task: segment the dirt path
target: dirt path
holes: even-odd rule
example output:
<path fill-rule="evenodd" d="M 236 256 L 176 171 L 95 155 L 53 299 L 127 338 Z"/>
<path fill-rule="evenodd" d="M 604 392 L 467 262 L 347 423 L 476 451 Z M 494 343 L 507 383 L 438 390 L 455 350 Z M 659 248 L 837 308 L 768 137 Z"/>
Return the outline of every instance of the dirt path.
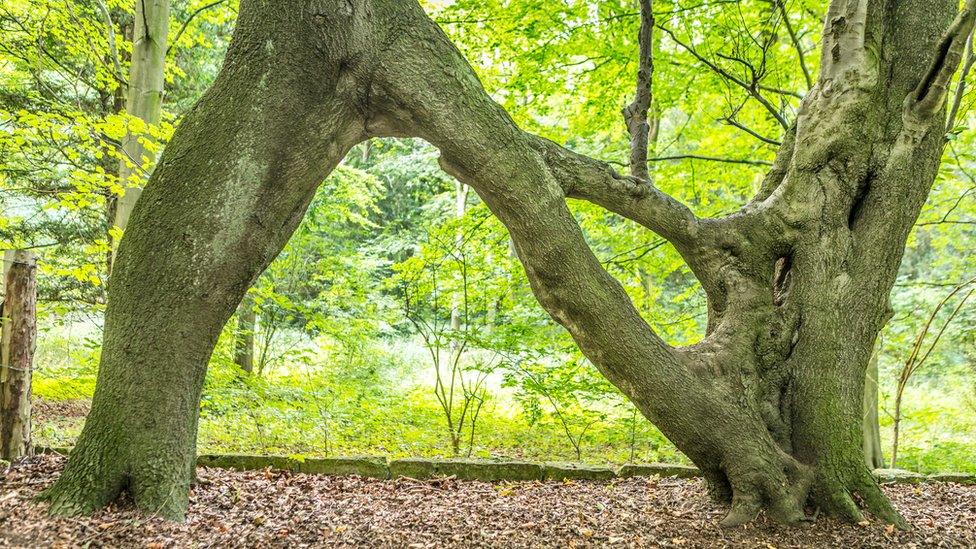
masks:
<path fill-rule="evenodd" d="M 424 482 L 405 479 L 382 481 L 352 477 L 328 477 L 261 472 L 240 473 L 214 469 L 199 469 L 202 483 L 192 491 L 189 517 L 184 525 L 140 517 L 124 506 L 81 519 L 51 519 L 44 514 L 45 506 L 31 499 L 56 478 L 64 462 L 62 457 L 42 456 L 9 471 L 0 482 L 0 547 L 308 547 L 312 546 L 445 547 L 777 547 L 976 547 L 976 487 L 942 483 L 890 486 L 885 489 L 915 528 L 905 533 L 878 524 L 846 525 L 822 519 L 807 527 L 789 529 L 766 524 L 725 531 L 716 525 L 724 510 L 709 501 L 700 480 L 631 479 L 609 483 L 589 482 L 540 482 L 491 484 L 447 479 Z"/>

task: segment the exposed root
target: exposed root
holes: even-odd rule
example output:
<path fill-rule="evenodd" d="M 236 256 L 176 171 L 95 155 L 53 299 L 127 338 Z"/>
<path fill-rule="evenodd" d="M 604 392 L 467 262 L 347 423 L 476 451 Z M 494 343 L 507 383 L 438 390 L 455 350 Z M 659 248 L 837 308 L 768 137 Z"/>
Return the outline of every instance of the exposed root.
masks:
<path fill-rule="evenodd" d="M 103 441 L 94 444 L 79 444 L 72 453 L 62 473 L 54 484 L 39 495 L 37 499 L 50 503 L 49 514 L 59 516 L 76 516 L 90 514 L 110 504 L 125 490 L 131 494 L 136 508 L 148 515 L 179 521 L 183 520 L 187 511 L 189 486 L 194 468 L 192 458 L 186 466 L 171 456 L 163 460 L 156 456 L 124 456 L 107 448 Z"/>
<path fill-rule="evenodd" d="M 758 475 L 744 484 L 733 486 L 734 494 L 730 511 L 720 524 L 724 527 L 734 527 L 753 521 L 764 508 L 770 518 L 779 523 L 792 525 L 807 521 L 803 510 L 814 476 L 812 469 L 787 457 L 787 464 L 778 475 Z"/>
<path fill-rule="evenodd" d="M 864 521 L 864 517 L 850 493 L 847 490 L 843 489 L 829 494 L 824 504 L 825 509 L 831 514 L 846 521 L 857 523 Z"/>
<path fill-rule="evenodd" d="M 93 467 L 94 471 L 86 472 L 88 464 L 69 464 L 55 483 L 38 496 L 38 500 L 50 503 L 49 514 L 56 516 L 77 516 L 90 514 L 112 502 L 123 490 L 126 480 L 121 473 Z"/>
<path fill-rule="evenodd" d="M 726 517 L 719 523 L 724 527 L 736 527 L 753 521 L 758 515 L 762 509 L 759 498 L 751 494 L 740 492 L 733 495 L 732 506 Z"/>
<path fill-rule="evenodd" d="M 909 525 L 894 507 L 889 499 L 883 493 L 876 479 L 870 474 L 862 475 L 858 486 L 857 493 L 861 498 L 866 509 L 875 516 L 888 523 L 894 525 L 903 530 L 911 529 Z"/>
<path fill-rule="evenodd" d="M 885 522 L 906 530 L 908 525 L 881 490 L 877 482 L 866 466 L 859 466 L 852 479 L 834 477 L 826 478 L 822 477 L 818 478 L 812 495 L 815 502 L 821 506 L 826 513 L 850 522 L 860 523 L 865 520 L 864 511 Z"/>

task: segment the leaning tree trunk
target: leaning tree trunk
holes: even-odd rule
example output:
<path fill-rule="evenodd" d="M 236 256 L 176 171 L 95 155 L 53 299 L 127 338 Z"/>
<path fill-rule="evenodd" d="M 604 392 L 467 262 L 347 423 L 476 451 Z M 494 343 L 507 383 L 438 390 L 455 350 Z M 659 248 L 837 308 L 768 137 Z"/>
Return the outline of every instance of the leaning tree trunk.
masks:
<path fill-rule="evenodd" d="M 123 488 L 132 492 L 139 508 L 177 518 L 186 512 L 201 384 L 217 335 L 256 275 L 284 245 L 319 183 L 353 144 L 373 136 L 417 136 L 440 148 L 443 168 L 474 189 L 508 229 L 538 301 L 569 331 L 588 358 L 703 471 L 716 496 L 733 504 L 724 524 L 747 522 L 763 509 L 781 522 L 801 521 L 807 501 L 834 515 L 861 520 L 856 500 L 887 521 L 901 522 L 864 463 L 861 440 L 865 372 L 878 331 L 889 316 L 888 299 L 908 235 L 935 177 L 942 147 L 945 92 L 976 14 L 970 5 L 950 28 L 956 0 L 835 0 L 827 16 L 821 73 L 758 196 L 734 216 L 703 220 L 643 179 L 618 175 L 607 165 L 521 131 L 485 91 L 465 60 L 414 0 L 244 0 L 232 45 L 218 81 L 180 126 L 147 187 L 121 245 L 107 312 L 102 362 L 91 415 L 60 479 L 47 493 L 55 512 L 83 512 L 108 502 Z M 635 221 L 674 243 L 708 294 L 709 322 L 706 338 L 694 347 L 671 348 L 648 327 L 618 282 L 605 271 L 588 246 L 565 200 L 586 199 Z"/>

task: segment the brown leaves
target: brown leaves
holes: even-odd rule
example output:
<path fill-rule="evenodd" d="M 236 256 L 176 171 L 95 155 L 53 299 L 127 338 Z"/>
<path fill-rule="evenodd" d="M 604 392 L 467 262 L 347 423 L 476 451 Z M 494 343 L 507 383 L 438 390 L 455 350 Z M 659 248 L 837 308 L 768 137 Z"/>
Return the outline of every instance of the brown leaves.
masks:
<path fill-rule="evenodd" d="M 34 502 L 33 497 L 56 478 L 65 458 L 43 455 L 15 469 L 0 484 L 0 546 L 25 547 L 48 546 L 135 547 L 162 548 L 190 546 L 213 547 L 512 547 L 707 547 L 738 546 L 775 548 L 837 546 L 968 546 L 976 536 L 976 488 L 954 484 L 888 485 L 884 489 L 915 528 L 908 533 L 872 520 L 857 526 L 821 519 L 809 527 L 785 528 L 764 521 L 728 531 L 715 526 L 726 510 L 710 502 L 700 480 L 637 478 L 607 482 L 533 482 L 492 484 L 444 478 L 428 482 L 406 479 L 383 481 L 353 477 L 321 477 L 264 471 L 241 473 L 215 469 L 202 470 L 210 482 L 195 487 L 186 523 L 181 524 L 140 516 L 124 503 L 90 517 L 71 519 L 46 517 L 44 505 Z"/>

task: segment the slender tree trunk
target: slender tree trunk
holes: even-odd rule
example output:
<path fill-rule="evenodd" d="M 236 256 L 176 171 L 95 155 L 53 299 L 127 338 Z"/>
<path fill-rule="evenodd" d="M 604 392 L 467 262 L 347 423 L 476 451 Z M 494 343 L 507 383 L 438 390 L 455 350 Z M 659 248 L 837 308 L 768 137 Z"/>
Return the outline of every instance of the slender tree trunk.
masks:
<path fill-rule="evenodd" d="M 4 296 L 0 311 L 2 315 L 2 337 L 0 341 L 0 459 L 12 461 L 34 454 L 31 442 L 31 380 L 34 350 L 36 345 L 36 259 L 30 251 L 8 250 L 3 255 Z"/>
<path fill-rule="evenodd" d="M 256 314 L 254 308 L 254 299 L 247 293 L 237 310 L 237 322 L 235 333 L 234 361 L 244 372 L 251 373 L 254 368 L 254 355 L 256 319 Z"/>
<path fill-rule="evenodd" d="M 865 462 L 869 468 L 874 469 L 885 467 L 882 451 L 878 408 L 879 404 L 878 393 L 879 389 L 878 350 L 876 350 L 869 363 L 865 386 L 864 403 L 863 446 Z"/>
<path fill-rule="evenodd" d="M 163 98 L 165 61 L 166 57 L 170 4 L 170 0 L 136 0 L 131 58 L 126 105 L 126 113 L 149 124 L 159 124 Z M 140 183 L 143 172 L 150 171 L 154 155 L 139 141 L 146 137 L 127 132 L 122 141 L 123 158 L 119 167 L 119 179 L 125 190 L 123 195 L 117 199 L 114 209 L 114 226 L 124 230 L 127 226 L 135 204 L 142 192 Z"/>
<path fill-rule="evenodd" d="M 460 347 L 460 343 L 456 338 L 462 326 L 462 302 L 464 299 L 458 295 L 465 293 L 466 289 L 461 288 L 460 292 L 456 292 L 452 298 L 451 309 L 451 321 L 450 325 L 455 337 L 452 341 L 451 346 L 452 354 L 458 351 Z M 459 181 L 455 183 L 455 209 L 454 213 L 455 219 L 459 221 L 463 219 L 467 209 L 467 200 L 469 188 L 466 184 Z M 464 237 L 462 229 L 459 226 L 455 238 L 456 254 L 463 254 Z M 456 277 L 459 284 L 465 284 L 460 274 Z"/>
<path fill-rule="evenodd" d="M 888 299 L 909 234 L 935 178 L 944 142 L 945 95 L 976 17 L 973 0 L 954 22 L 956 0 L 835 0 L 830 4 L 824 33 L 822 70 L 757 197 L 733 216 L 703 220 L 645 179 L 621 176 L 609 166 L 522 131 L 488 94 L 457 49 L 414 0 L 242 2 L 238 25 L 222 72 L 213 87 L 180 125 L 133 213 L 133 221 L 121 243 L 108 306 L 102 360 L 91 414 L 60 479 L 46 494 L 55 513 L 85 512 L 111 501 L 123 488 L 132 492 L 138 508 L 179 518 L 186 509 L 200 394 L 207 362 L 220 331 L 257 275 L 286 243 L 320 182 L 353 145 L 370 137 L 411 136 L 423 138 L 441 150 L 441 166 L 475 191 L 509 231 L 535 295 L 552 317 L 567 329 L 589 360 L 703 471 L 716 497 L 732 503 L 725 525 L 747 522 L 764 509 L 776 521 L 802 521 L 806 502 L 847 520 L 863 520 L 857 502 L 886 521 L 903 523 L 865 465 L 862 436 L 864 380 L 877 335 L 889 315 Z M 692 347 L 670 347 L 646 324 L 620 284 L 602 268 L 566 204 L 567 198 L 588 200 L 632 220 L 670 240 L 699 279 L 709 299 L 707 337 Z"/>

